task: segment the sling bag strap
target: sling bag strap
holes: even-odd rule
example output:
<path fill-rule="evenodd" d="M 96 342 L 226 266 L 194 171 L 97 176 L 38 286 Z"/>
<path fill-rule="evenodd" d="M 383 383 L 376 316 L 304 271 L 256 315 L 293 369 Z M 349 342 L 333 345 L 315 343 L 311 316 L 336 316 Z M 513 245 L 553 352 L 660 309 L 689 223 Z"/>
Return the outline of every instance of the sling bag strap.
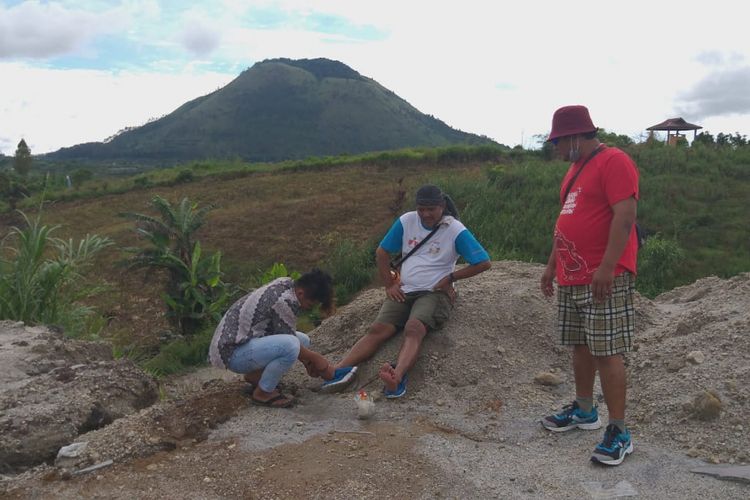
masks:
<path fill-rule="evenodd" d="M 604 150 L 605 148 L 604 144 L 600 144 L 585 160 L 581 166 L 574 175 L 568 184 L 566 188 L 564 196 L 562 199 L 562 203 L 564 204 L 571 190 L 574 183 L 581 172 L 588 162 L 600 152 Z"/>
<path fill-rule="evenodd" d="M 415 253 L 422 246 L 438 231 L 442 224 L 440 221 L 436 226 L 430 233 L 413 248 L 404 256 L 401 257 L 395 261 L 390 262 L 391 269 L 395 270 L 399 268 L 405 260 Z"/>

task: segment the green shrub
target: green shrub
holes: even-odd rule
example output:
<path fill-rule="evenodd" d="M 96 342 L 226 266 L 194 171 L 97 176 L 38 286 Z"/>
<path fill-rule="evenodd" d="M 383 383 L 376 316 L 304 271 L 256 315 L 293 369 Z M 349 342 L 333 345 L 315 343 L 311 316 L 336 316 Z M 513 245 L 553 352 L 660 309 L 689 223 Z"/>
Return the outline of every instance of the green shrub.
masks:
<path fill-rule="evenodd" d="M 638 274 L 636 282 L 636 287 L 641 294 L 651 298 L 674 287 L 676 283 L 676 278 L 681 270 L 685 255 L 684 251 L 675 240 L 665 238 L 658 234 L 648 238 L 639 252 L 638 259 Z"/>
<path fill-rule="evenodd" d="M 146 175 L 143 175 L 133 178 L 133 183 L 136 188 L 141 188 L 148 187 L 152 185 L 152 182 L 150 178 Z"/>
<path fill-rule="evenodd" d="M 294 271 L 288 271 L 286 267 L 283 263 L 274 263 L 270 268 L 263 272 L 260 280 L 262 286 L 269 283 L 276 279 L 284 277 L 290 277 L 296 280 L 302 275 L 298 272 Z"/>
<path fill-rule="evenodd" d="M 163 345 L 156 356 L 141 362 L 142 368 L 157 378 L 184 372 L 195 366 L 199 366 L 206 363 L 211 340 L 214 332 L 212 327 L 207 327 L 191 336 L 174 340 Z"/>
<path fill-rule="evenodd" d="M 194 234 L 205 222 L 206 215 L 213 208 L 209 206 L 200 208 L 185 197 L 175 206 L 157 195 L 151 202 L 159 217 L 144 214 L 128 212 L 119 215 L 135 221 L 135 232 L 150 244 L 145 248 L 126 248 L 135 255 L 127 262 L 133 268 L 161 268 L 166 270 L 169 276 L 163 297 L 168 308 L 168 315 L 175 327 L 184 335 L 190 335 L 208 323 L 218 321 L 230 296 L 228 286 L 221 279 L 221 253 L 217 252 L 212 255 L 204 255 L 200 243 L 193 240 Z"/>
<path fill-rule="evenodd" d="M 23 227 L 13 227 L 2 243 L 0 262 L 0 319 L 8 319 L 33 323 L 55 324 L 63 327 L 68 335 L 75 336 L 92 333 L 94 328 L 101 328 L 101 324 L 88 318 L 95 312 L 90 308 L 80 304 L 80 300 L 102 291 L 102 287 L 88 283 L 83 274 L 91 265 L 96 254 L 112 244 L 110 240 L 96 235 L 89 235 L 78 241 L 57 239 L 52 235 L 59 227 L 43 225 L 38 215 L 33 221 L 21 212 L 25 223 Z"/>
<path fill-rule="evenodd" d="M 194 175 L 192 171 L 188 170 L 181 170 L 175 178 L 174 183 L 177 184 L 188 183 L 194 181 Z"/>
<path fill-rule="evenodd" d="M 81 168 L 76 170 L 70 175 L 73 185 L 74 189 L 79 189 L 81 185 L 87 181 L 91 180 L 94 176 L 94 174 L 90 169 Z"/>
<path fill-rule="evenodd" d="M 337 305 L 343 305 L 349 302 L 356 293 L 372 282 L 375 269 L 375 248 L 377 243 L 373 241 L 363 245 L 358 245 L 354 242 L 349 240 L 343 240 L 333 248 L 325 262 L 325 266 L 331 274 L 334 282 L 336 301 Z"/>

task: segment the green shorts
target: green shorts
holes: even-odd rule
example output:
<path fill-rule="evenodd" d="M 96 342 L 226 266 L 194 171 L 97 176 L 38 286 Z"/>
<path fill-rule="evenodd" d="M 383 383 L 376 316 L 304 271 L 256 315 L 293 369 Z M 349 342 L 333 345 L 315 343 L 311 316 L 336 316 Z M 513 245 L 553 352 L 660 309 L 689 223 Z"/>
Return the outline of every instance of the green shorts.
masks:
<path fill-rule="evenodd" d="M 608 356 L 629 352 L 632 348 L 632 338 L 634 333 L 635 313 L 633 304 L 635 279 L 631 273 L 626 272 L 614 278 L 611 296 L 604 303 L 594 303 L 590 285 L 559 286 L 558 291 L 558 327 L 562 345 L 587 345 L 593 356 Z"/>
<path fill-rule="evenodd" d="M 406 301 L 402 303 L 387 299 L 382 305 L 375 322 L 394 325 L 398 329 L 403 329 L 408 319 L 418 319 L 431 330 L 439 330 L 449 318 L 453 307 L 448 296 L 442 292 L 420 291 L 406 293 Z"/>

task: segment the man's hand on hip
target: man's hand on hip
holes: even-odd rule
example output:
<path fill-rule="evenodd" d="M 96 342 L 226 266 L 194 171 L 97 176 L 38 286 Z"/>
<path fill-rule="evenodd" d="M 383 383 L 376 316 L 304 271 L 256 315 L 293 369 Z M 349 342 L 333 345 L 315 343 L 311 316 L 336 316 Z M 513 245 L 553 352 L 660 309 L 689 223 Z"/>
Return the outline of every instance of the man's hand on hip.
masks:
<path fill-rule="evenodd" d="M 453 280 L 450 274 L 443 278 L 437 283 L 433 289 L 433 291 L 441 291 L 445 293 L 450 299 L 451 303 L 455 303 L 456 293 L 455 289 L 453 286 Z"/>
<path fill-rule="evenodd" d="M 405 295 L 401 289 L 399 282 L 395 282 L 390 285 L 386 286 L 385 291 L 388 298 L 396 302 L 405 302 L 406 298 Z"/>

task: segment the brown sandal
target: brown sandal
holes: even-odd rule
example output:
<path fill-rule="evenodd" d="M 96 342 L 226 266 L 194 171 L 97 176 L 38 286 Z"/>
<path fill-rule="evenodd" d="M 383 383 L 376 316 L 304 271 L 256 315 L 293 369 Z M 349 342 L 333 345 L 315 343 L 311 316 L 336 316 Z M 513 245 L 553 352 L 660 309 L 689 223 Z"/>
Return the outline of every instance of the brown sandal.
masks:
<path fill-rule="evenodd" d="M 249 382 L 245 382 L 244 386 L 242 387 L 241 392 L 246 396 L 252 398 L 254 391 L 257 386 L 257 383 Z M 286 390 L 283 383 L 279 383 L 276 388 L 280 391 Z"/>
<path fill-rule="evenodd" d="M 275 408 L 287 408 L 293 406 L 296 401 L 292 398 L 288 397 L 282 393 L 280 393 L 275 396 L 265 401 L 259 400 L 253 396 L 249 397 L 253 405 Z"/>

